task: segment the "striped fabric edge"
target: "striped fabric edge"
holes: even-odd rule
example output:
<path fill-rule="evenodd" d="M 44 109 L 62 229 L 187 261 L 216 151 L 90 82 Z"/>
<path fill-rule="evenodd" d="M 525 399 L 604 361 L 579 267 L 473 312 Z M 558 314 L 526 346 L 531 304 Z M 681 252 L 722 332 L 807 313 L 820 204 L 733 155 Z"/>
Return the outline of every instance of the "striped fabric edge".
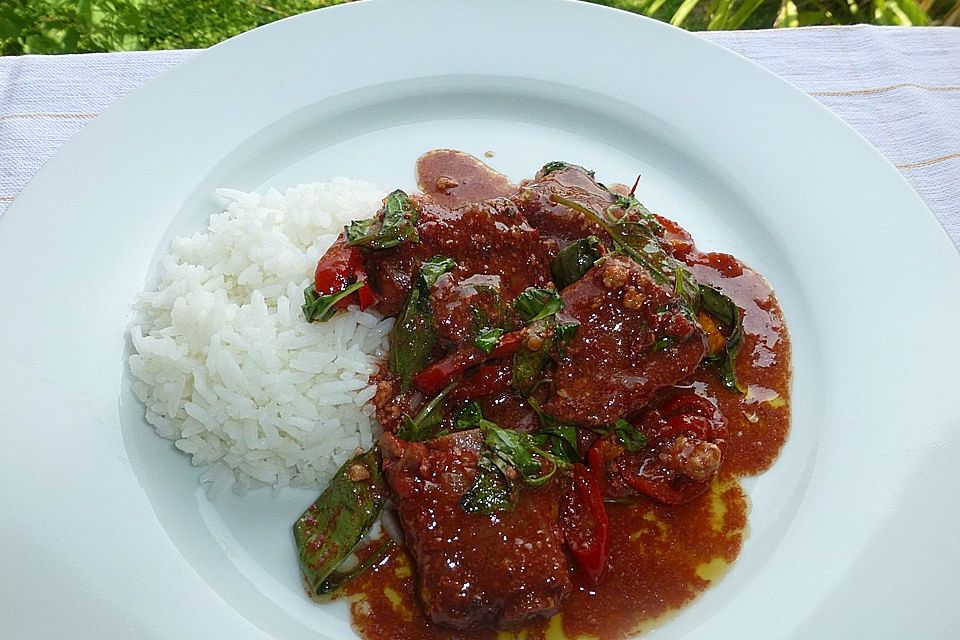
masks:
<path fill-rule="evenodd" d="M 900 170 L 909 170 L 925 168 L 940 163 L 956 159 L 960 159 L 960 152 L 957 152 L 924 160 L 906 163 L 895 164 L 895 167 Z"/>
<path fill-rule="evenodd" d="M 77 113 L 67 112 L 34 112 L 32 113 L 16 113 L 0 114 L 0 122 L 11 120 L 43 120 L 47 119 L 64 120 L 84 120 L 93 119 L 97 117 L 100 113 L 82 112 Z"/>

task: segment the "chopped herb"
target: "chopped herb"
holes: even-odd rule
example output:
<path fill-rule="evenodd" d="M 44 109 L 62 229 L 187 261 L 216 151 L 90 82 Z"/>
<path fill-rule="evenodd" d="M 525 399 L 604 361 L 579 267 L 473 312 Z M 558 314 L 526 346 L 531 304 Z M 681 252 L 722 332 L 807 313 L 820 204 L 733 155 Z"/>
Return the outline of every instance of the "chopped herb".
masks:
<path fill-rule="evenodd" d="M 614 206 L 624 210 L 620 218 L 610 219 L 610 210 L 601 214 L 578 202 L 552 194 L 551 200 L 580 212 L 603 227 L 610 235 L 617 249 L 645 268 L 659 284 L 668 284 L 673 280 L 674 304 L 678 304 L 680 310 L 691 322 L 695 322 L 696 312 L 701 308 L 724 324 L 730 331 L 722 357 L 712 356 L 711 360 L 720 362 L 719 373 L 724 386 L 735 393 L 746 393 L 746 388 L 736 379 L 735 360 L 743 339 L 742 318 L 739 310 L 731 300 L 714 288 L 697 282 L 685 265 L 668 254 L 659 243 L 658 236 L 664 229 L 651 213 L 631 196 L 619 196 Z"/>
<path fill-rule="evenodd" d="M 550 354 L 554 344 L 554 339 L 548 330 L 546 321 L 539 321 L 528 329 L 527 340 L 514 355 L 512 371 L 512 386 L 523 395 L 528 396 L 542 380 L 541 374 L 550 360 Z M 528 345 L 531 339 L 542 342 L 537 350 L 531 349 Z"/>
<path fill-rule="evenodd" d="M 415 418 L 404 415 L 402 424 L 395 434 L 399 439 L 414 442 L 429 440 L 438 435 L 435 428 L 442 421 L 444 400 L 457 383 L 450 383 L 447 387 L 422 407 Z"/>
<path fill-rule="evenodd" d="M 569 425 L 560 425 L 553 427 L 540 429 L 531 435 L 537 445 L 565 462 L 574 463 L 580 459 L 578 447 L 578 437 L 576 427 Z"/>
<path fill-rule="evenodd" d="M 429 295 L 429 288 L 434 285 L 441 275 L 452 270 L 457 265 L 453 259 L 440 256 L 434 256 L 422 264 L 420 268 L 420 276 L 422 284 L 425 289 L 424 294 Z"/>
<path fill-rule="evenodd" d="M 719 361 L 719 371 L 722 383 L 729 390 L 736 393 L 746 393 L 747 389 L 737 378 L 735 367 L 736 359 L 742 344 L 743 334 L 742 314 L 737 306 L 730 298 L 711 286 L 700 284 L 699 288 L 703 309 L 728 329 L 729 333 L 726 337 L 723 352 L 710 357 L 708 361 Z"/>
<path fill-rule="evenodd" d="M 575 337 L 580 327 L 580 322 L 572 318 L 566 319 L 558 316 L 555 328 L 556 344 L 558 354 L 562 360 L 566 355 L 566 347 Z"/>
<path fill-rule="evenodd" d="M 501 428 L 491 422 L 485 420 L 479 425 L 485 436 L 484 440 L 490 450 L 505 464 L 514 468 L 524 482 L 533 486 L 541 486 L 551 479 L 558 468 L 567 468 L 568 463 L 539 447 L 529 434 Z"/>
<path fill-rule="evenodd" d="M 334 575 L 335 571 L 354 550 L 375 522 L 389 494 L 379 462 L 379 449 L 375 447 L 369 451 L 354 456 L 343 465 L 320 496 L 301 516 L 294 525 L 293 531 L 301 568 L 306 582 L 315 594 L 329 593 L 340 587 L 356 573 L 351 571 L 345 575 Z M 352 480 L 349 474 L 359 464 L 367 469 L 367 477 L 361 480 Z"/>
<path fill-rule="evenodd" d="M 581 203 L 554 194 L 550 196 L 551 201 L 572 208 L 598 224 L 611 236 L 616 249 L 646 269 L 656 283 L 663 284 L 674 284 L 677 297 L 686 315 L 692 320 L 699 305 L 699 292 L 685 265 L 668 254 L 659 243 L 658 233 L 662 232 L 662 227 L 650 213 L 641 206 L 633 206 L 625 211 L 616 205 L 611 206 L 605 213 L 600 213 Z M 683 273 L 682 281 L 677 286 L 677 276 L 678 270 Z M 614 217 L 614 210 L 619 210 L 623 213 L 618 217 Z M 631 202 L 636 202 L 632 197 L 621 196 Z"/>
<path fill-rule="evenodd" d="M 397 318 L 391 333 L 390 348 L 388 359 L 391 371 L 400 376 L 403 390 L 408 390 L 412 376 L 424 367 L 436 343 L 438 336 L 429 299 L 430 288 L 442 274 L 448 272 L 456 266 L 453 260 L 440 256 L 435 256 L 421 265 L 420 272 L 409 297 Z"/>
<path fill-rule="evenodd" d="M 638 428 L 623 419 L 618 419 L 613 426 L 613 432 L 627 451 L 635 453 L 640 451 L 646 446 L 647 442 L 645 434 Z"/>
<path fill-rule="evenodd" d="M 551 264 L 551 271 L 553 280 L 559 291 L 579 280 L 601 257 L 598 249 L 600 242 L 596 235 L 574 241 L 566 246 L 556 255 Z"/>
<path fill-rule="evenodd" d="M 474 400 L 467 403 L 460 411 L 454 419 L 454 425 L 457 430 L 463 430 L 478 427 L 483 419 L 481 407 L 478 401 Z"/>
<path fill-rule="evenodd" d="M 572 463 L 579 460 L 579 442 L 576 427 L 561 422 L 549 414 L 543 411 L 534 397 L 528 397 L 527 402 L 538 416 L 541 426 L 532 436 L 536 444 L 566 462 Z"/>
<path fill-rule="evenodd" d="M 606 425 L 593 429 L 598 433 L 615 436 L 620 444 L 628 451 L 634 453 L 641 451 L 647 445 L 647 440 L 645 435 L 640 429 L 623 419 L 618 419 L 611 425 Z"/>
<path fill-rule="evenodd" d="M 636 211 L 642 215 L 652 217 L 652 213 L 632 195 L 624 195 L 613 193 L 615 206 L 626 212 Z M 652 221 L 654 231 L 662 232 L 662 226 L 654 217 Z"/>
<path fill-rule="evenodd" d="M 593 179 L 596 173 L 581 166 L 561 161 L 552 161 L 544 165 L 536 175 L 536 179 L 541 179 L 554 172 L 557 171 L 569 168 L 573 168 L 578 170 Z"/>
<path fill-rule="evenodd" d="M 553 161 L 547 163 L 542 167 L 538 173 L 538 177 L 542 178 L 556 171 L 561 170 L 571 165 L 565 162 L 561 161 Z"/>
<path fill-rule="evenodd" d="M 461 498 L 460 505 L 465 512 L 486 514 L 513 509 L 514 488 L 490 456 L 482 456 L 478 462 L 478 473 L 473 485 Z"/>
<path fill-rule="evenodd" d="M 388 536 L 378 544 L 377 548 L 362 561 L 349 570 L 343 572 L 336 570 L 332 573 L 321 583 L 320 587 L 317 591 L 318 595 L 335 592 L 349 582 L 379 563 L 397 544 L 393 539 Z"/>
<path fill-rule="evenodd" d="M 504 333 L 504 330 L 500 328 L 487 328 L 480 332 L 480 334 L 474 339 L 473 344 L 488 354 L 498 345 L 500 338 Z"/>
<path fill-rule="evenodd" d="M 556 315 L 563 309 L 563 301 L 555 290 L 529 287 L 515 301 L 514 307 L 528 324 L 526 341 L 514 355 L 512 375 L 512 386 L 525 396 L 529 395 L 536 386 L 542 382 L 541 374 L 552 358 L 563 358 L 566 342 L 573 338 L 579 326 L 576 320 L 569 318 L 561 321 Z M 536 348 L 532 348 L 530 344 L 536 344 Z"/>
<path fill-rule="evenodd" d="M 383 207 L 378 217 L 366 220 L 354 221 L 345 229 L 348 246 L 360 246 L 371 249 L 385 249 L 394 247 L 406 241 L 419 242 L 419 237 L 416 227 L 419 214 L 408 195 L 401 190 L 396 190 L 385 198 Z"/>
<path fill-rule="evenodd" d="M 674 268 L 674 295 L 678 297 L 682 295 L 684 289 L 685 275 L 690 273 L 683 268 L 678 266 Z"/>
<path fill-rule="evenodd" d="M 304 291 L 305 302 L 302 309 L 307 322 L 324 322 L 335 316 L 337 303 L 363 287 L 365 283 L 359 280 L 349 285 L 339 292 L 323 295 L 318 294 L 314 284 L 309 285 Z"/>
<path fill-rule="evenodd" d="M 462 497 L 460 504 L 468 513 L 489 513 L 512 508 L 516 487 L 507 474 L 507 469 L 512 468 L 516 473 L 516 478 L 531 486 L 541 486 L 549 481 L 559 468 L 567 468 L 570 464 L 567 460 L 544 449 L 531 435 L 499 427 L 494 423 L 479 417 L 476 425 L 483 432 L 486 448 L 478 461 L 479 472 L 474 484 Z M 471 408 L 468 420 L 476 420 L 476 415 Z"/>
<path fill-rule="evenodd" d="M 527 287 L 514 302 L 514 308 L 526 323 L 532 323 L 560 311 L 563 307 L 563 302 L 556 290 L 551 289 L 532 287 Z"/>
<path fill-rule="evenodd" d="M 672 346 L 676 345 L 676 338 L 669 336 L 663 336 L 655 341 L 651 346 L 651 352 L 655 353 L 663 351 Z"/>

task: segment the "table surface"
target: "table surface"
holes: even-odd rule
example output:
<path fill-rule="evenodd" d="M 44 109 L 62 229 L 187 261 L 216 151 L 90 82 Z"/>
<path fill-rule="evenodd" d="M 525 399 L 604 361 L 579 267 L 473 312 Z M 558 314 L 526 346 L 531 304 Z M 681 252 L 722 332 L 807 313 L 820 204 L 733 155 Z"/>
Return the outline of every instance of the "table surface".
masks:
<path fill-rule="evenodd" d="M 955 245 L 960 246 L 960 28 L 912 28 L 857 26 L 704 33 L 700 36 L 728 48 L 795 84 L 849 123 L 903 173 L 947 231 Z M 100 113 L 137 88 L 197 51 L 161 51 L 79 55 L 0 57 L 0 217 L 28 181 L 59 148 Z"/>

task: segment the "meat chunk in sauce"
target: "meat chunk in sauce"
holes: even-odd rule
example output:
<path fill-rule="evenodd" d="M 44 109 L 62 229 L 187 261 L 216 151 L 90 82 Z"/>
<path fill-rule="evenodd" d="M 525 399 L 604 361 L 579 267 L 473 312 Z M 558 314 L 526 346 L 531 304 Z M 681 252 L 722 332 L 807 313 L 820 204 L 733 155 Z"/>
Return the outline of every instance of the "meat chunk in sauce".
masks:
<path fill-rule="evenodd" d="M 463 510 L 459 501 L 475 480 L 483 439 L 479 431 L 464 431 L 423 443 L 404 442 L 387 433 L 381 439 L 384 471 L 393 492 L 408 547 L 417 565 L 419 595 L 428 616 L 436 623 L 459 629 L 482 627 L 504 629 L 517 628 L 537 618 L 554 615 L 573 588 L 558 521 L 559 490 L 555 481 L 537 489 L 523 488 L 514 509 L 490 514 L 470 514 Z"/>
<path fill-rule="evenodd" d="M 581 324 L 554 374 L 554 391 L 544 409 L 561 421 L 584 425 L 609 424 L 644 407 L 655 391 L 674 384 L 694 371 L 706 353 L 706 339 L 698 324 L 673 305 L 673 293 L 669 287 L 654 282 L 647 271 L 626 257 L 611 256 L 561 292 L 566 312 Z"/>
<path fill-rule="evenodd" d="M 533 228 L 511 200 L 500 198 L 477 203 L 469 203 L 453 210 L 428 201 L 418 201 L 419 218 L 417 228 L 420 240 L 416 243 L 406 243 L 392 249 L 366 254 L 365 263 L 371 284 L 379 296 L 378 310 L 387 315 L 396 315 L 409 295 L 415 275 L 424 261 L 438 254 L 453 259 L 458 265 L 451 273 L 459 281 L 481 274 L 497 282 L 501 299 L 509 303 L 528 286 L 543 286 L 550 279 L 550 264 L 547 248 L 541 240 L 539 231 Z"/>
<path fill-rule="evenodd" d="M 462 279 L 453 274 L 444 274 L 437 281 L 431 291 L 431 305 L 439 334 L 454 343 L 459 344 L 471 342 L 481 330 L 491 327 L 501 327 L 513 319 L 509 304 L 501 294 L 500 277 L 494 275 L 478 274 Z"/>
<path fill-rule="evenodd" d="M 532 226 L 540 230 L 545 240 L 550 243 L 553 253 L 572 241 L 592 235 L 605 239 L 608 235 L 597 223 L 588 219 L 581 213 L 551 200 L 551 196 L 558 196 L 579 202 L 595 211 L 604 211 L 614 203 L 615 196 L 592 178 L 593 174 L 580 166 L 557 162 L 557 169 L 549 165 L 540 171 L 532 181 L 522 184 L 518 194 L 514 199 L 518 207 Z"/>

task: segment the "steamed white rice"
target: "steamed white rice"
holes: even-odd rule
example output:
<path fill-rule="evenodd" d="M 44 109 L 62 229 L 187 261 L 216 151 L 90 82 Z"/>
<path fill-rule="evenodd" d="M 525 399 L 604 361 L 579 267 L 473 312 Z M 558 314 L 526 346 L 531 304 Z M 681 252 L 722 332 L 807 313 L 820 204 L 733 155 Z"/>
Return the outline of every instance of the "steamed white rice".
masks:
<path fill-rule="evenodd" d="M 200 477 L 218 490 L 237 481 L 241 488 L 263 483 L 275 486 L 317 486 L 326 482 L 356 448 L 371 445 L 373 386 L 368 382 L 387 346 L 386 338 L 393 321 L 353 308 L 328 322 L 309 324 L 302 318 L 303 290 L 310 283 L 317 261 L 349 220 L 372 216 L 387 193 L 373 184 L 339 177 L 328 182 L 299 185 L 282 195 L 274 190 L 261 194 L 219 189 L 217 193 L 231 202 L 223 213 L 211 216 L 207 231 L 176 239 L 161 262 L 160 284 L 140 296 L 131 336 L 136 352 L 128 361 L 136 380 L 132 390 L 145 405 L 147 421 L 191 458 L 194 465 L 214 465 Z"/>

